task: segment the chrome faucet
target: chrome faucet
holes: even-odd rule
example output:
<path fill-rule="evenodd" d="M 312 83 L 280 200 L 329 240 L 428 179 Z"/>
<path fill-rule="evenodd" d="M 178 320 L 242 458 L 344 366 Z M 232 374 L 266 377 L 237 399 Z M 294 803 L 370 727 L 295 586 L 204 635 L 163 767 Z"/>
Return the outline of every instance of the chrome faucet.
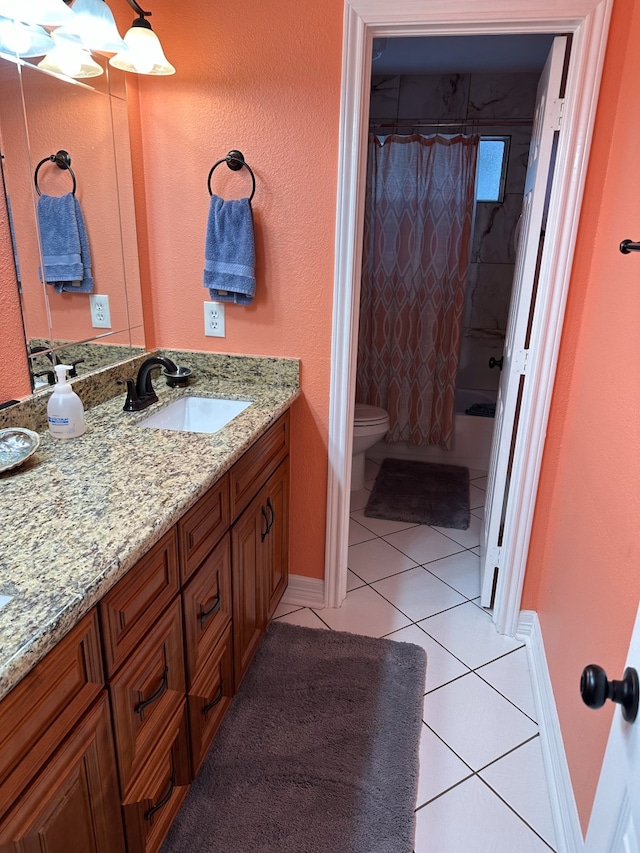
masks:
<path fill-rule="evenodd" d="M 179 367 L 169 358 L 162 356 L 150 356 L 141 364 L 135 381 L 131 378 L 117 380 L 118 384 L 127 384 L 127 397 L 122 411 L 135 412 L 140 411 L 157 402 L 158 398 L 153 387 L 151 373 L 154 368 L 160 366 L 165 368 L 163 372 L 167 379 L 167 384 L 174 386 L 186 385 L 191 369 Z"/>

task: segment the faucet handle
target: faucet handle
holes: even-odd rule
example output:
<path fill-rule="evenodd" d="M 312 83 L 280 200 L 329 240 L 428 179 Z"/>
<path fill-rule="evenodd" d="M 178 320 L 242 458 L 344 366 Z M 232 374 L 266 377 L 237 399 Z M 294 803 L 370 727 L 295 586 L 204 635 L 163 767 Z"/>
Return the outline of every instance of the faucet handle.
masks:
<path fill-rule="evenodd" d="M 122 385 L 126 385 L 127 389 L 127 395 L 125 403 L 123 407 L 123 411 L 132 412 L 138 411 L 140 407 L 140 401 L 137 393 L 135 381 L 130 377 L 116 380 L 117 384 Z"/>

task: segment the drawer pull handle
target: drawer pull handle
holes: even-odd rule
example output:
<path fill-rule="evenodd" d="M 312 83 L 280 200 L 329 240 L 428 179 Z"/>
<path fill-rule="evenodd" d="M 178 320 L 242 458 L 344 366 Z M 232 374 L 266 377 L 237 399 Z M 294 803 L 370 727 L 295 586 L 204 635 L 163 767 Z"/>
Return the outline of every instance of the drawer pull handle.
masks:
<path fill-rule="evenodd" d="M 135 708 L 136 713 L 142 715 L 145 708 L 159 699 L 163 695 L 166 690 L 168 685 L 167 681 L 168 671 L 168 666 L 165 665 L 161 684 L 157 691 L 147 699 L 139 703 Z"/>
<path fill-rule="evenodd" d="M 219 591 L 213 604 L 209 609 L 204 611 L 199 614 L 199 618 L 201 626 L 203 626 L 206 619 L 219 611 L 221 604 L 220 595 Z"/>
<path fill-rule="evenodd" d="M 222 700 L 223 696 L 223 680 L 221 680 L 218 692 L 212 701 L 203 707 L 202 712 L 206 719 L 206 717 L 211 709 L 217 705 Z"/>
<path fill-rule="evenodd" d="M 169 801 L 175 788 L 175 771 L 173 771 L 169 781 L 169 788 L 166 794 L 154 805 L 146 812 L 144 816 L 145 820 L 150 821 L 154 813 L 155 813 L 166 805 Z"/>
<path fill-rule="evenodd" d="M 188 548 L 189 550 L 193 549 L 194 545 L 194 537 L 192 532 L 188 532 Z"/>
<path fill-rule="evenodd" d="M 273 526 L 275 519 L 275 513 L 273 505 L 269 496 L 267 499 L 267 506 L 270 511 L 271 515 L 271 520 L 269 524 L 268 531 L 269 532 Z"/>
<path fill-rule="evenodd" d="M 261 532 L 261 542 L 263 542 L 270 530 L 268 518 L 264 507 L 261 507 L 261 513 L 266 525 L 264 532 Z"/>

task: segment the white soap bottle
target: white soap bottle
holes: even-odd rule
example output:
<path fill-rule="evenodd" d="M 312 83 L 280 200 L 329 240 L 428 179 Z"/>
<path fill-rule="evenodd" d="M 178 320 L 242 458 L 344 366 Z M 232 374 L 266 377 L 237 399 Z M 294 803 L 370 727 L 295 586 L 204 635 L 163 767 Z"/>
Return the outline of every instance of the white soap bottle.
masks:
<path fill-rule="evenodd" d="M 47 409 L 49 429 L 51 436 L 58 439 L 66 439 L 81 436 L 86 430 L 83 404 L 68 382 L 67 372 L 71 370 L 71 366 L 58 364 L 54 367 L 57 377 L 57 382 L 49 399 Z"/>

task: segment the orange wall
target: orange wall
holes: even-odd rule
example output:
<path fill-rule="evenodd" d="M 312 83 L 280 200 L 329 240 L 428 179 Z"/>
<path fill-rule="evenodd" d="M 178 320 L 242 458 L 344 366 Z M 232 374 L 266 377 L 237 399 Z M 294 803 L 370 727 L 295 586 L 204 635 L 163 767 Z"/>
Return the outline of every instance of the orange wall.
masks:
<path fill-rule="evenodd" d="M 147 205 L 138 223 L 141 235 L 147 230 L 149 253 L 142 263 L 147 344 L 198 350 L 300 358 L 303 397 L 294 407 L 292 433 L 292 514 L 291 571 L 320 578 L 324 571 L 328 414 L 343 0 L 301 4 L 296 0 L 274 0 L 245 4 L 176 3 L 171 0 L 154 0 L 152 24 L 178 74 L 169 78 L 141 78 L 138 82 L 140 126 L 133 128 L 134 150 L 143 163 L 143 175 L 136 175 L 136 191 L 144 190 Z M 256 230 L 257 294 L 252 307 L 226 306 L 226 339 L 205 338 L 203 328 L 203 302 L 210 297 L 202 284 L 205 229 L 209 203 L 207 176 L 212 164 L 234 148 L 241 149 L 256 175 L 257 188 L 253 206 Z M 226 198 L 246 195 L 251 182 L 247 172 L 232 173 L 224 164 L 213 173 L 213 191 Z M 132 118 L 136 122 L 135 91 Z"/>
<path fill-rule="evenodd" d="M 640 78 L 640 7 L 631 0 L 616 0 L 605 66 L 547 439 L 527 573 L 523 606 L 539 613 L 564 740 L 583 829 L 587 826 L 612 716 L 612 706 L 595 713 L 582 704 L 578 688 L 581 669 L 590 662 L 602 664 L 611 678 L 621 678 L 640 592 L 640 255 L 623 256 L 617 249 L 622 238 L 640 239 L 640 177 L 637 168 L 640 115 L 633 107 Z"/>
<path fill-rule="evenodd" d="M 10 235 L 8 217 L 4 197 L 0 197 L 0 362 L 3 366 L 0 382 L 0 403 L 13 399 L 18 399 L 30 393 L 30 379 L 27 364 L 24 338 L 12 245 Z"/>

